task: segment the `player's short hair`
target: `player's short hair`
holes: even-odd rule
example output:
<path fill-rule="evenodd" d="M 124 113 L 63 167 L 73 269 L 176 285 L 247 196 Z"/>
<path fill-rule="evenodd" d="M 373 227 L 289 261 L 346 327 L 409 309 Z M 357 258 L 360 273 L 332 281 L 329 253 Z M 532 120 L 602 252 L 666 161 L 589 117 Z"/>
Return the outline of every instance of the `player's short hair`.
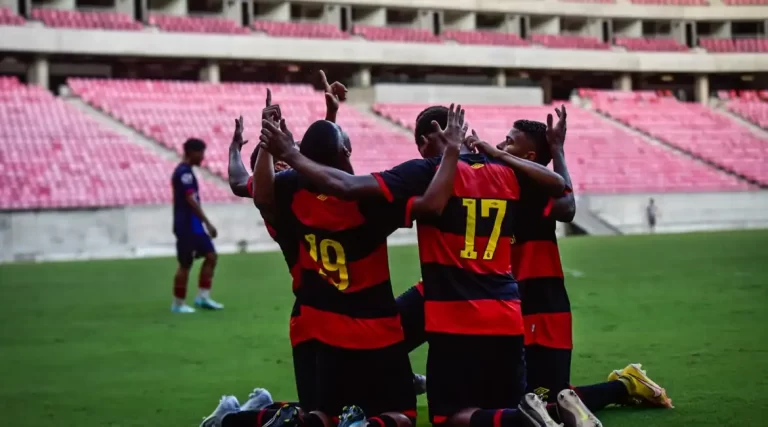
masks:
<path fill-rule="evenodd" d="M 536 161 L 538 163 L 547 166 L 552 159 L 551 153 L 546 135 L 547 126 L 542 122 L 527 120 L 518 120 L 514 122 L 513 127 L 524 134 L 535 145 Z"/>
<path fill-rule="evenodd" d="M 422 144 L 421 137 L 432 133 L 432 127 L 431 122 L 435 121 L 444 129 L 446 129 L 448 117 L 448 107 L 436 105 L 427 108 L 420 112 L 416 119 L 414 135 L 417 146 L 421 146 Z"/>
<path fill-rule="evenodd" d="M 184 154 L 187 154 L 193 152 L 198 152 L 206 150 L 206 145 L 201 139 L 195 138 L 188 138 L 183 145 Z"/>
<path fill-rule="evenodd" d="M 300 143 L 300 151 L 303 155 L 312 160 L 319 163 L 330 166 L 336 166 L 338 152 L 342 152 L 344 145 L 343 133 L 338 125 L 332 122 L 325 120 L 318 120 L 311 124 L 306 131 Z"/>

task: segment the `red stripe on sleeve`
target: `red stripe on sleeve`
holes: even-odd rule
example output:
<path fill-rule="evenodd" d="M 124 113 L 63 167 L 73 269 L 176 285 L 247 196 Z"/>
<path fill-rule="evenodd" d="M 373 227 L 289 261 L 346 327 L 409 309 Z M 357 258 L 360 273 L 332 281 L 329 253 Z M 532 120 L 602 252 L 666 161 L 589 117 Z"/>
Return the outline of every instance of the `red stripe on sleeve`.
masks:
<path fill-rule="evenodd" d="M 476 254 L 474 258 L 461 258 L 461 251 L 466 247 L 465 236 L 442 232 L 434 226 L 428 225 L 419 225 L 418 230 L 419 251 L 421 263 L 435 263 L 448 266 L 458 267 L 479 274 L 507 274 L 511 272 L 510 262 L 511 256 L 511 237 L 502 236 L 498 238 L 492 254 L 492 258 L 488 260 L 484 259 L 485 252 L 489 247 L 489 237 L 475 237 L 473 250 Z"/>
<path fill-rule="evenodd" d="M 473 165 L 463 162 L 459 162 L 455 180 L 453 194 L 459 197 L 518 200 L 520 195 L 520 188 L 515 174 L 513 170 L 505 166 L 494 164 L 475 164 L 479 166 L 473 167 Z"/>
<path fill-rule="evenodd" d="M 572 331 L 572 317 L 571 313 L 563 312 L 565 313 L 541 313 L 524 316 L 525 330 L 525 345 L 537 344 L 545 347 L 569 350 L 573 348 Z"/>
<path fill-rule="evenodd" d="M 247 191 L 250 197 L 252 198 L 254 197 L 253 182 L 253 176 L 250 176 L 247 181 L 246 187 L 247 185 Z"/>
<path fill-rule="evenodd" d="M 342 231 L 362 225 L 365 221 L 364 217 L 361 213 L 357 202 L 338 199 L 334 197 L 310 192 L 304 189 L 300 189 L 294 196 L 292 204 L 292 210 L 297 219 L 304 225 L 329 231 Z"/>
<path fill-rule="evenodd" d="M 185 194 L 187 195 L 191 194 L 195 194 L 197 190 L 190 188 L 186 190 Z"/>
<path fill-rule="evenodd" d="M 378 183 L 383 194 L 387 201 L 392 202 L 394 199 L 393 195 L 390 190 L 386 183 L 379 173 L 373 173 L 372 175 L 376 180 Z"/>
<path fill-rule="evenodd" d="M 303 305 L 301 311 L 302 322 L 312 325 L 312 335 L 317 339 L 329 345 L 345 348 L 358 349 L 373 349 L 385 347 L 401 342 L 404 338 L 399 315 L 383 318 L 354 318 L 341 314 L 320 310 Z"/>
<path fill-rule="evenodd" d="M 548 217 L 550 214 L 555 202 L 555 200 L 554 198 L 550 198 L 548 201 L 546 206 L 544 207 L 543 214 L 544 217 Z"/>
<path fill-rule="evenodd" d="M 415 286 L 417 290 L 421 295 L 423 298 L 424 294 L 424 286 L 423 281 L 420 280 Z"/>
<path fill-rule="evenodd" d="M 501 420 L 503 412 L 503 410 L 501 409 L 495 412 L 493 419 L 493 427 L 501 427 Z"/>
<path fill-rule="evenodd" d="M 511 256 L 512 272 L 515 278 L 519 281 L 531 278 L 554 277 L 563 278 L 563 271 L 558 248 L 556 242 L 545 240 L 533 240 L 522 243 L 518 243 L 511 245 Z"/>
<path fill-rule="evenodd" d="M 425 331 L 432 332 L 471 335 L 523 335 L 524 327 L 519 300 L 477 300 L 455 301 L 433 301 L 427 300 L 425 304 Z"/>

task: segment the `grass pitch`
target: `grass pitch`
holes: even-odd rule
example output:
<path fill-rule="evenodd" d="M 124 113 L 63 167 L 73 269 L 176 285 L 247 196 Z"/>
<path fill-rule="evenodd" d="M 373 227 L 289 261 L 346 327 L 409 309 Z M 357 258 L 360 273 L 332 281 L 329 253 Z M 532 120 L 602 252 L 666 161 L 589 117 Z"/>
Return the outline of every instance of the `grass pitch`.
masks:
<path fill-rule="evenodd" d="M 287 273 L 280 253 L 221 256 L 214 285 L 214 296 L 226 305 L 224 312 L 172 315 L 169 311 L 174 259 L 0 265 L 0 325 L 0 425 L 17 427 L 194 426 L 216 405 L 219 395 L 233 393 L 243 400 L 251 387 L 266 386 L 277 399 L 294 399 L 291 355 L 287 334 L 291 296 Z M 602 382 L 610 371 L 632 362 L 643 362 L 652 378 L 666 387 L 677 408 L 673 410 L 608 409 L 598 414 L 606 426 L 640 427 L 689 426 L 759 426 L 768 424 L 768 286 L 766 282 L 768 231 L 598 238 L 592 237 L 563 239 L 561 247 L 574 314 L 575 343 L 573 381 L 576 385 Z M 407 247 L 391 249 L 392 278 L 399 293 L 419 278 L 416 249 Z M 426 353 L 421 349 L 412 355 L 415 369 L 423 372 Z M 426 411 L 422 398 L 420 425 L 426 425 Z"/>

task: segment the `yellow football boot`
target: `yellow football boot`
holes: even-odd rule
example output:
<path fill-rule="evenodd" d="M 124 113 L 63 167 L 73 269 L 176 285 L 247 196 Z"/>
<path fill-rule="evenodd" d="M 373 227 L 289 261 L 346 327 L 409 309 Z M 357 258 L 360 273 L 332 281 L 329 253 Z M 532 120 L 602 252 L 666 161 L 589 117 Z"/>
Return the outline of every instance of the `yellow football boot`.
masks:
<path fill-rule="evenodd" d="M 623 369 L 614 371 L 609 375 L 608 380 L 611 381 L 618 380 L 623 382 L 627 387 L 631 399 L 636 399 L 651 406 L 673 408 L 672 401 L 666 393 L 665 389 L 660 386 L 648 377 L 641 364 L 631 364 Z"/>

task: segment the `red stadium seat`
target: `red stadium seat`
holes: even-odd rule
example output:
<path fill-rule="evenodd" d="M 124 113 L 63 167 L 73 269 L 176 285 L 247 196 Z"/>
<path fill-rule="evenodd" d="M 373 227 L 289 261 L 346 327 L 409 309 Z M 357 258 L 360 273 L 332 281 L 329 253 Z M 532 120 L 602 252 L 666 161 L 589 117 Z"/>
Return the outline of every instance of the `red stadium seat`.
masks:
<path fill-rule="evenodd" d="M 154 14 L 149 17 L 149 23 L 163 31 L 174 32 L 208 33 L 231 34 L 250 34 L 249 30 L 241 26 L 236 22 L 232 20 L 218 17 L 200 16 L 179 16 Z"/>
<path fill-rule="evenodd" d="M 78 28 L 82 29 L 93 28 L 113 30 L 133 31 L 137 31 L 143 28 L 142 24 L 133 20 L 131 15 L 113 12 L 82 11 L 44 8 L 37 8 L 32 11 L 32 17 L 43 22 L 45 26 L 63 28 Z"/>
<path fill-rule="evenodd" d="M 688 47 L 672 39 L 666 38 L 638 38 L 616 37 L 615 40 L 615 45 L 623 47 L 629 51 L 689 51 Z"/>
<path fill-rule="evenodd" d="M 631 0 L 631 3 L 636 4 L 644 5 L 665 6 L 709 6 L 710 4 L 708 0 Z"/>
<path fill-rule="evenodd" d="M 25 21 L 22 17 L 16 14 L 9 9 L 4 7 L 0 7 L 0 25 L 11 26 L 15 26 L 24 25 Z"/>
<path fill-rule="evenodd" d="M 601 41 L 594 37 L 570 35 L 535 34 L 534 34 L 533 33 L 531 40 L 535 43 L 547 47 L 565 49 L 596 49 L 601 50 L 610 49 L 610 45 Z"/>
<path fill-rule="evenodd" d="M 315 38 L 336 39 L 348 38 L 349 34 L 342 32 L 336 25 L 322 23 L 300 22 L 291 22 L 271 21 L 257 20 L 252 25 L 253 29 L 263 32 L 271 36 L 278 37 Z"/>
<path fill-rule="evenodd" d="M 430 31 L 416 28 L 398 27 L 383 27 L 360 25 L 355 25 L 351 33 L 372 41 L 390 41 L 405 42 L 428 43 L 442 43 L 442 39 L 436 36 Z"/>
<path fill-rule="evenodd" d="M 441 36 L 443 39 L 455 41 L 462 44 L 485 45 L 508 46 L 529 46 L 530 42 L 521 38 L 517 35 L 513 34 L 493 31 L 465 31 L 450 30 L 442 32 Z"/>
<path fill-rule="evenodd" d="M 768 103 L 762 101 L 758 99 L 734 99 L 727 103 L 728 110 L 734 113 L 760 127 L 768 130 Z"/>
<path fill-rule="evenodd" d="M 768 183 L 768 141 L 760 138 L 740 124 L 699 104 L 678 102 L 674 97 L 656 97 L 651 94 L 641 95 L 635 92 L 589 91 L 588 96 L 597 110 L 610 117 L 714 165 L 741 175 L 764 184 Z"/>
<path fill-rule="evenodd" d="M 193 82 L 137 80 L 101 80 L 69 79 L 70 87 L 87 102 L 181 154 L 180 142 L 192 136 L 202 138 L 211 147 L 206 154 L 205 167 L 224 178 L 227 176 L 228 148 L 232 133 L 234 118 L 246 111 L 260 111 L 267 86 L 272 90 L 273 100 L 281 105 L 282 111 L 296 139 L 300 139 L 304 131 L 312 122 L 325 116 L 325 106 L 322 93 L 316 92 L 310 85 L 232 83 L 212 84 Z M 356 172 L 362 173 L 380 170 L 412 158 L 418 154 L 410 140 L 401 133 L 392 130 L 352 108 L 342 105 L 339 114 L 339 123 L 349 135 L 354 145 L 353 162 Z M 258 122 L 245 120 L 245 138 L 256 142 L 260 126 Z M 249 157 L 250 151 L 247 145 L 244 157 Z"/>
<path fill-rule="evenodd" d="M 154 153 L 115 134 L 76 109 L 42 89 L 21 85 L 14 79 L 0 78 L 0 209 L 76 208 L 168 203 L 170 199 L 170 176 L 175 164 L 158 156 Z M 203 200 L 233 200 L 227 189 L 201 178 Z"/>
<path fill-rule="evenodd" d="M 699 41 L 699 46 L 711 52 L 722 53 L 733 53 L 758 52 L 763 53 L 768 52 L 768 39 L 735 39 L 737 40 L 725 39 L 701 38 Z"/>
<path fill-rule="evenodd" d="M 604 120 L 591 112 L 569 104 L 568 108 L 569 134 L 578 135 L 578 143 L 566 144 L 567 157 L 576 190 L 580 192 L 597 193 L 654 192 L 681 192 L 731 190 L 745 189 L 751 187 L 747 183 L 671 150 L 647 143 L 644 139 Z M 502 141 L 515 120 L 523 118 L 543 120 L 553 107 L 549 106 L 521 106 L 471 105 L 467 107 L 467 119 L 482 137 L 490 141 Z M 379 104 L 373 107 L 376 112 L 398 124 L 412 128 L 416 115 L 428 105 L 398 104 Z"/>

